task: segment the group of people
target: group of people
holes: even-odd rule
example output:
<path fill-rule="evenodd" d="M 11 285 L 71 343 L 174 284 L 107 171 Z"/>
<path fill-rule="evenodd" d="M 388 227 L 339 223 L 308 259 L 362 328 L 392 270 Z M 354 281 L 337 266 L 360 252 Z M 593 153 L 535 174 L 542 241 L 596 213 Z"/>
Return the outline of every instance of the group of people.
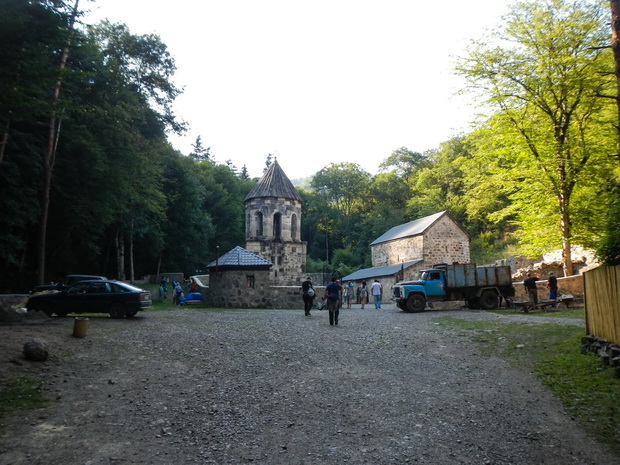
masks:
<path fill-rule="evenodd" d="M 532 273 L 527 273 L 527 276 L 523 283 L 529 298 L 531 309 L 535 309 L 539 306 L 537 283 L 541 279 Z M 557 278 L 551 270 L 548 274 L 547 287 L 549 290 L 549 300 L 556 301 L 558 296 L 558 289 Z M 555 303 L 550 307 L 555 308 Z"/>
<path fill-rule="evenodd" d="M 173 293 L 172 297 L 173 305 L 181 305 L 181 300 L 183 297 L 183 289 L 180 282 L 174 280 L 172 284 Z M 160 283 L 159 294 L 159 298 L 160 302 L 166 301 L 168 290 L 169 280 L 163 277 Z M 191 290 L 189 286 L 187 290 Z"/>
<path fill-rule="evenodd" d="M 353 283 L 349 282 L 344 286 L 334 277 L 326 287 L 322 299 L 327 303 L 330 325 L 338 325 L 339 310 L 344 302 L 347 306 L 347 308 L 351 308 L 355 294 L 357 301 L 361 306 L 361 310 L 365 308 L 369 295 L 373 296 L 375 309 L 381 309 L 382 298 L 383 294 L 383 287 L 377 279 L 368 287 L 366 281 L 361 282 L 356 291 Z M 302 294 L 304 305 L 304 311 L 306 316 L 311 316 L 310 312 L 312 308 L 316 294 L 311 278 L 308 276 L 302 284 Z"/>

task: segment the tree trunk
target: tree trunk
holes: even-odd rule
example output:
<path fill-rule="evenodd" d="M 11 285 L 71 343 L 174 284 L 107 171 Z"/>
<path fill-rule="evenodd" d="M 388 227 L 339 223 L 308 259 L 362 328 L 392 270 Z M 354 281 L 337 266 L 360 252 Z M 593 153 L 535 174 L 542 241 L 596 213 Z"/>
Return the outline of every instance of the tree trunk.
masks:
<path fill-rule="evenodd" d="M 129 261 L 130 269 L 130 282 L 133 284 L 135 281 L 134 266 L 134 255 L 133 248 L 134 244 L 133 237 L 133 226 L 134 222 L 132 218 L 130 226 L 129 249 L 129 257 L 130 263 Z"/>
<path fill-rule="evenodd" d="M 124 235 L 120 227 L 117 232 L 116 239 L 117 261 L 117 273 L 118 277 L 117 279 L 122 281 L 125 280 L 125 252 Z"/>
<path fill-rule="evenodd" d="M 78 8 L 79 0 L 76 0 L 71 17 L 66 44 L 61 54 L 58 78 L 55 85 L 52 97 L 52 109 L 50 119 L 48 126 L 48 140 L 47 149 L 43 158 L 43 166 L 44 172 L 43 189 L 41 209 L 41 218 L 39 227 L 38 250 L 37 279 L 37 284 L 40 285 L 44 283 L 45 279 L 45 268 L 46 238 L 50 199 L 53 166 L 53 162 L 56 149 L 58 136 L 56 120 L 56 115 L 62 81 L 62 73 L 66 66 L 71 40 L 71 33 L 73 30 Z"/>
<path fill-rule="evenodd" d="M 560 222 L 562 242 L 562 259 L 564 276 L 569 276 L 573 275 L 572 253 L 571 248 L 572 243 L 571 240 L 571 222 L 568 210 L 568 196 L 561 196 L 560 201 Z"/>
<path fill-rule="evenodd" d="M 0 165 L 2 164 L 7 144 L 8 144 L 9 133 L 10 129 L 11 117 L 11 111 L 8 112 L 8 113 L 6 125 L 5 125 L 2 136 L 2 140 L 0 142 Z"/>

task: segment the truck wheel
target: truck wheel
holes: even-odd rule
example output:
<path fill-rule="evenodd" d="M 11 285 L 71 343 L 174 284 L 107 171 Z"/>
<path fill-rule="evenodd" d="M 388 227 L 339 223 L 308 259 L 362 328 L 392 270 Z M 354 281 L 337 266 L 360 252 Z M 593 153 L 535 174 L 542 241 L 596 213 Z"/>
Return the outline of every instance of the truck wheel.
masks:
<path fill-rule="evenodd" d="M 412 312 L 419 312 L 423 311 L 426 305 L 426 299 L 422 295 L 418 294 L 411 294 L 408 299 L 406 304 L 407 308 L 407 311 Z"/>
<path fill-rule="evenodd" d="M 467 301 L 467 307 L 470 309 L 477 309 L 481 307 L 477 298 L 469 298 Z"/>
<path fill-rule="evenodd" d="M 499 299 L 497 293 L 490 290 L 483 291 L 479 299 L 480 308 L 487 310 L 492 310 L 497 308 L 499 304 Z"/>

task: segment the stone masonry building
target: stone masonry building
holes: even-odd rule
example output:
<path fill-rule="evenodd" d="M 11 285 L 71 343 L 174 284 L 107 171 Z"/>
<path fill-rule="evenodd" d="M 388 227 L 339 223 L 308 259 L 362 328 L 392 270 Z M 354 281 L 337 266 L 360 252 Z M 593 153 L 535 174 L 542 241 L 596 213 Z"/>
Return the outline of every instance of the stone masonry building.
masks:
<path fill-rule="evenodd" d="M 418 271 L 432 266 L 439 263 L 466 263 L 470 262 L 469 235 L 451 216 L 446 210 L 438 213 L 393 227 L 370 244 L 371 250 L 372 268 L 360 270 L 344 277 L 343 281 L 371 281 L 375 279 L 379 280 L 385 288 L 389 288 L 398 281 L 413 279 Z"/>
<path fill-rule="evenodd" d="M 306 242 L 301 240 L 301 215 L 302 201 L 300 196 L 276 160 L 270 166 L 256 185 L 245 198 L 246 231 L 246 249 L 251 252 L 271 262 L 273 265 L 270 271 L 270 282 L 275 285 L 291 285 L 301 283 L 306 269 Z"/>

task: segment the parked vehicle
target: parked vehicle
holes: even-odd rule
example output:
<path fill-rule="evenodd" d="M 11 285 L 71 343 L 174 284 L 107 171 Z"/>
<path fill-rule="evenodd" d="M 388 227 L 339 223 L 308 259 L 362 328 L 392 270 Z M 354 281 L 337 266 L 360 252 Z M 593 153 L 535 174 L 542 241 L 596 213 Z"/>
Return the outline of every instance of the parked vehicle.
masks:
<path fill-rule="evenodd" d="M 78 282 L 86 280 L 107 280 L 105 276 L 89 275 L 71 274 L 66 276 L 65 276 L 61 282 L 54 284 L 41 285 L 36 287 L 31 293 L 43 292 L 44 291 L 60 290 L 64 288 L 68 287 Z"/>
<path fill-rule="evenodd" d="M 130 318 L 136 315 L 138 311 L 151 307 L 152 303 L 150 292 L 126 283 L 107 280 L 91 280 L 87 281 L 81 281 L 73 285 L 55 292 L 34 294 L 30 296 L 26 305 L 27 309 L 41 311 L 50 316 L 54 315 L 65 316 L 70 313 L 109 313 L 112 318 Z"/>
<path fill-rule="evenodd" d="M 490 310 L 498 307 L 502 298 L 506 299 L 515 295 L 515 290 L 512 284 L 512 278 L 509 266 L 476 266 L 476 264 L 439 264 L 430 269 L 420 271 L 418 278 L 413 281 L 399 282 L 393 287 L 394 299 L 400 308 L 409 312 L 418 312 L 425 309 L 428 301 L 447 301 L 464 300 L 468 308 L 480 308 Z"/>

